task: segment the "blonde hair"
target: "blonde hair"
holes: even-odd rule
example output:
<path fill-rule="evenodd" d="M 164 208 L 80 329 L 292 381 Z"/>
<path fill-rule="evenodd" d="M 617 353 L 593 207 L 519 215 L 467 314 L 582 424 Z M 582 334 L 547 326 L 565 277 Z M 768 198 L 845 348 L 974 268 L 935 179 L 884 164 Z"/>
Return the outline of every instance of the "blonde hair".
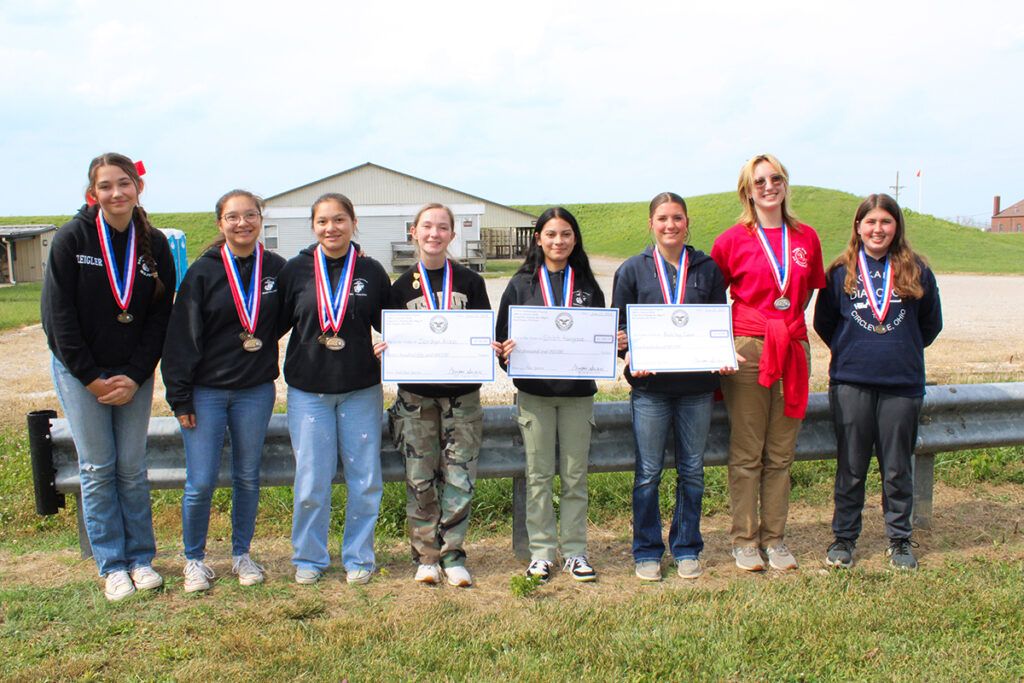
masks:
<path fill-rule="evenodd" d="M 793 229 L 799 231 L 799 222 L 796 216 L 790 209 L 791 198 L 788 172 L 779 160 L 771 154 L 762 154 L 749 159 L 742 167 L 737 186 L 737 192 L 743 208 L 738 220 L 742 224 L 751 230 L 758 225 L 759 220 L 757 216 L 753 198 L 754 176 L 754 167 L 763 162 L 767 162 L 783 177 L 786 187 L 785 195 L 782 204 L 782 213 L 784 224 Z"/>

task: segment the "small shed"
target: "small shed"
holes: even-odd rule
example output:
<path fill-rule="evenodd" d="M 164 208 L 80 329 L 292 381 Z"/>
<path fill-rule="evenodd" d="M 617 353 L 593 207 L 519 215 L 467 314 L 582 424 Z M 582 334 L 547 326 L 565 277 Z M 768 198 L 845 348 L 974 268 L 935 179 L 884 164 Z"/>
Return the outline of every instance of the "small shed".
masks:
<path fill-rule="evenodd" d="M 0 282 L 8 282 L 14 284 L 42 281 L 53 237 L 58 227 L 49 223 L 44 225 L 14 225 L 0 226 Z"/>
<path fill-rule="evenodd" d="M 356 240 L 365 252 L 393 272 L 402 272 L 415 262 L 411 243 L 410 228 L 417 212 L 427 202 L 439 202 L 449 207 L 455 215 L 455 238 L 448 250 L 452 257 L 481 271 L 486 261 L 486 253 L 481 237 L 481 228 L 512 228 L 533 226 L 537 216 L 454 189 L 370 163 L 365 164 L 267 198 L 263 234 L 264 246 L 287 258 L 294 256 L 304 247 L 314 241 L 310 221 L 310 207 L 317 198 L 326 192 L 339 192 L 352 199 L 358 219 Z"/>

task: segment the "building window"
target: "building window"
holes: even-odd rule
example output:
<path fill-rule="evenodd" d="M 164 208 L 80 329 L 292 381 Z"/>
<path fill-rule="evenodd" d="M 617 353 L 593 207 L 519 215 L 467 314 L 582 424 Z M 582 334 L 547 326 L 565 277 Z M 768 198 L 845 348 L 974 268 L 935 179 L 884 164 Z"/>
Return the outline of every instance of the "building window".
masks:
<path fill-rule="evenodd" d="M 264 243 L 266 249 L 275 250 L 278 248 L 278 225 L 265 225 L 263 230 L 264 236 Z"/>

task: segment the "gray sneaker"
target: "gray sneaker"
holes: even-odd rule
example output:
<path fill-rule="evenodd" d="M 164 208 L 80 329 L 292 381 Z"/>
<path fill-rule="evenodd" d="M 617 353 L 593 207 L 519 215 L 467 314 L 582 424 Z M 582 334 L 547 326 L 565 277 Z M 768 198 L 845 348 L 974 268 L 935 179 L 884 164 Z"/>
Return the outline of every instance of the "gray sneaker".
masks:
<path fill-rule="evenodd" d="M 310 568 L 302 568 L 295 571 L 295 582 L 301 585 L 311 585 L 315 584 L 320 580 L 321 572 L 316 569 Z"/>
<path fill-rule="evenodd" d="M 655 560 L 637 561 L 635 568 L 635 575 L 640 579 L 644 581 L 662 581 L 661 567 L 661 563 Z"/>
<path fill-rule="evenodd" d="M 684 579 L 696 579 L 701 575 L 702 571 L 701 564 L 697 558 L 681 558 L 677 563 L 677 572 L 680 577 Z"/>
<path fill-rule="evenodd" d="M 890 539 L 890 544 L 885 554 L 890 558 L 890 563 L 892 567 L 899 569 L 916 570 L 918 566 L 917 561 L 912 552 L 912 547 L 918 547 L 918 544 L 908 539 Z"/>
<path fill-rule="evenodd" d="M 762 571 L 766 568 L 759 549 L 753 546 L 735 547 L 732 552 L 737 567 L 746 571 Z"/>
<path fill-rule="evenodd" d="M 784 543 L 779 543 L 766 549 L 770 566 L 777 570 L 792 570 L 798 567 L 796 559 L 788 549 Z"/>
<path fill-rule="evenodd" d="M 856 546 L 856 542 L 851 539 L 836 538 L 834 542 L 828 547 L 825 562 L 828 567 L 847 568 L 852 567 L 853 561 L 853 556 Z"/>

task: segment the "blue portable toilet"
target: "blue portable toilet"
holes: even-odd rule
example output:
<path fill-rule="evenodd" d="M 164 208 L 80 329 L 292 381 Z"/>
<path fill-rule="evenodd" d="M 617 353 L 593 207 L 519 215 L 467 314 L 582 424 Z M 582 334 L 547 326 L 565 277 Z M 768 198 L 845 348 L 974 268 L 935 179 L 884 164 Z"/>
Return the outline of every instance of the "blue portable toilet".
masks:
<path fill-rule="evenodd" d="M 161 229 L 168 240 L 174 261 L 176 270 L 176 276 L 175 291 L 179 288 L 188 267 L 188 263 L 186 245 L 186 236 L 183 231 L 175 229 Z"/>

